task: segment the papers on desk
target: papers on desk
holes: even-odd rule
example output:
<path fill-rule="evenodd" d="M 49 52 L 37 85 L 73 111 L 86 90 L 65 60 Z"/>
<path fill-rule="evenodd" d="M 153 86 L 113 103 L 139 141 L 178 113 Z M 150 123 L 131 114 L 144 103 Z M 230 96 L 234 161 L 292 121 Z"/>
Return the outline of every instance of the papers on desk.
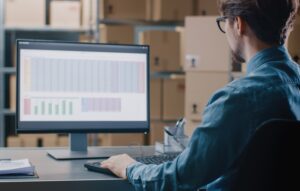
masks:
<path fill-rule="evenodd" d="M 24 175 L 33 176 L 35 173 L 35 167 L 31 165 L 28 159 L 23 159 L 19 160 L 0 160 L 0 176 L 7 175 Z"/>

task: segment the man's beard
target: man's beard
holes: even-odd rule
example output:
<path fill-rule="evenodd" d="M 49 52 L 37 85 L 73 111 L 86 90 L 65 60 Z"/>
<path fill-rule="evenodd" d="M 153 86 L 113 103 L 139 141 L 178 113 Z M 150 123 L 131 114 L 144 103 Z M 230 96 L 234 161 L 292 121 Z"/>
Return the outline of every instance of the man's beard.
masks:
<path fill-rule="evenodd" d="M 241 53 L 239 51 L 235 52 L 233 50 L 231 51 L 232 59 L 233 63 L 245 63 L 246 61 L 241 55 Z"/>

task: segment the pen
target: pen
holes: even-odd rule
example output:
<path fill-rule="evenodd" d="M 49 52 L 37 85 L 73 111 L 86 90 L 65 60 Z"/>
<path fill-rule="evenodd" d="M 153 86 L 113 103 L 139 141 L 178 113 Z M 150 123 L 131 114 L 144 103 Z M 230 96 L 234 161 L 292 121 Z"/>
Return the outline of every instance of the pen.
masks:
<path fill-rule="evenodd" d="M 7 161 L 12 159 L 9 158 L 3 158 L 1 159 L 0 157 L 0 161 Z"/>

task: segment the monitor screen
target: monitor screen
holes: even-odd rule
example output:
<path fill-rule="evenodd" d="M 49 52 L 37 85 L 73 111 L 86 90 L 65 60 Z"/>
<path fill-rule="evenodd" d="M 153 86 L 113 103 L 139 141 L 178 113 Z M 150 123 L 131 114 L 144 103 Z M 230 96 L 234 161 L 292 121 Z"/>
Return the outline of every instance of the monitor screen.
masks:
<path fill-rule="evenodd" d="M 149 131 L 149 47 L 144 45 L 118 45 L 45 41 L 17 40 L 17 132 L 24 132 L 127 132 L 145 132 Z"/>

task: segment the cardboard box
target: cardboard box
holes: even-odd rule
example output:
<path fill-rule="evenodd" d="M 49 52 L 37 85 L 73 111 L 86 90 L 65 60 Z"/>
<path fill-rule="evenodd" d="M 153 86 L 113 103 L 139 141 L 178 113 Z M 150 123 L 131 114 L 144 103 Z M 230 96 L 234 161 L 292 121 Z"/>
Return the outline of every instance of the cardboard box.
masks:
<path fill-rule="evenodd" d="M 216 21 L 216 17 L 210 16 L 196 16 L 194 17 L 187 17 L 185 22 L 186 26 L 185 33 L 185 47 L 186 51 L 185 60 L 185 71 L 220 72 L 226 72 L 230 71 L 231 59 L 231 53 L 226 37 L 218 28 Z"/>
<path fill-rule="evenodd" d="M 57 147 L 58 145 L 58 136 L 54 134 L 50 135 L 52 134 L 49 134 L 41 136 L 42 140 L 42 143 L 43 147 Z"/>
<path fill-rule="evenodd" d="M 133 44 L 134 42 L 134 30 L 132 26 L 120 25 L 100 25 L 100 41 L 103 43 L 122 44 Z"/>
<path fill-rule="evenodd" d="M 184 116 L 184 110 L 185 90 L 185 79 L 164 79 L 163 82 L 163 103 L 162 101 L 163 106 L 162 115 L 162 119 L 166 121 L 170 120 L 174 120 L 176 121 Z"/>
<path fill-rule="evenodd" d="M 295 24 L 294 27 L 293 31 L 290 34 L 287 41 L 287 45 L 289 52 L 290 53 L 292 58 L 300 64 L 300 22 L 299 24 Z"/>
<path fill-rule="evenodd" d="M 57 135 L 51 134 L 21 134 L 23 135 L 19 135 L 19 136 L 21 140 L 21 146 L 26 147 L 56 147 L 58 143 L 58 140 Z"/>
<path fill-rule="evenodd" d="M 69 145 L 69 136 L 58 136 L 58 142 L 57 146 L 62 147 L 68 147 Z"/>
<path fill-rule="evenodd" d="M 46 21 L 46 0 L 6 0 L 5 3 L 5 25 L 11 27 L 40 27 L 45 25 Z"/>
<path fill-rule="evenodd" d="M 140 34 L 140 43 L 150 45 L 150 61 L 151 61 L 150 65 L 150 69 L 152 72 L 169 71 L 179 71 L 183 68 L 182 67 L 180 63 L 181 59 L 181 47 L 180 49 L 181 39 L 180 41 L 181 36 L 180 32 L 174 31 L 147 31 Z"/>
<path fill-rule="evenodd" d="M 152 4 L 153 10 L 152 8 L 153 14 L 152 19 L 155 21 L 183 21 L 186 16 L 190 16 L 193 15 L 193 0 L 153 0 L 153 6 Z"/>
<path fill-rule="evenodd" d="M 151 145 L 155 145 L 156 142 L 163 142 L 164 138 L 164 127 L 169 126 L 173 126 L 177 123 L 167 123 L 160 121 L 151 121 L 150 130 L 149 135 L 148 133 L 149 140 L 148 144 Z"/>
<path fill-rule="evenodd" d="M 7 139 L 7 146 L 10 147 L 21 147 L 21 139 L 17 136 L 9 136 Z"/>
<path fill-rule="evenodd" d="M 201 124 L 200 120 L 199 122 L 197 122 L 190 120 L 186 119 L 186 123 L 184 129 L 185 127 L 185 134 L 190 137 L 191 137 L 195 129 L 201 125 Z"/>
<path fill-rule="evenodd" d="M 145 135 L 140 133 L 139 134 L 131 133 L 118 133 L 114 134 L 99 134 L 99 142 L 101 146 L 127 146 L 140 145 L 144 145 L 144 139 Z"/>
<path fill-rule="evenodd" d="M 246 63 L 242 63 L 241 66 L 242 66 L 241 71 L 242 73 L 246 74 L 247 70 L 247 64 Z"/>
<path fill-rule="evenodd" d="M 162 117 L 162 79 L 151 79 L 150 84 L 150 118 L 153 119 L 160 120 Z"/>
<path fill-rule="evenodd" d="M 95 42 L 95 37 L 93 35 L 87 34 L 80 34 L 79 37 L 79 41 L 82 42 L 86 43 Z"/>
<path fill-rule="evenodd" d="M 186 72 L 186 88 L 185 111 L 185 115 L 186 119 L 195 122 L 201 122 L 202 116 L 204 109 L 212 95 L 218 90 L 226 85 L 229 81 L 229 77 L 228 73 L 224 72 L 215 73 L 201 72 Z"/>
<path fill-rule="evenodd" d="M 218 6 L 217 1 L 207 0 L 196 0 L 196 6 L 197 10 L 196 11 L 196 15 L 220 15 L 218 8 Z"/>
<path fill-rule="evenodd" d="M 80 1 L 68 1 L 52 0 L 50 4 L 50 26 L 57 27 L 64 27 L 79 28 L 81 25 L 81 8 Z"/>
<path fill-rule="evenodd" d="M 100 2 L 100 9 L 99 7 L 100 13 L 100 18 L 103 19 L 114 19 L 143 20 L 147 20 L 151 19 L 151 1 L 153 0 L 103 0 L 101 1 Z"/>
<path fill-rule="evenodd" d="M 9 80 L 9 109 L 12 111 L 16 111 L 16 76 L 14 75 L 10 75 Z"/>

